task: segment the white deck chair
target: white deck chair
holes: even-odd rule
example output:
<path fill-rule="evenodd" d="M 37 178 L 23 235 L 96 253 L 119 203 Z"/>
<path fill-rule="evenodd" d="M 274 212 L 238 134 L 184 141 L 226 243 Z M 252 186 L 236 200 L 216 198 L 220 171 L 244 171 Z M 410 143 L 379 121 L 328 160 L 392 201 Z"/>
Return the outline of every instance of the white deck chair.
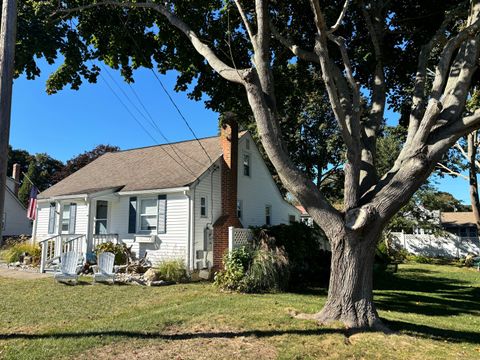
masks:
<path fill-rule="evenodd" d="M 60 266 L 59 271 L 54 274 L 54 278 L 56 281 L 63 282 L 73 281 L 76 285 L 78 278 L 77 269 L 78 261 L 79 257 L 77 252 L 72 251 L 70 252 L 66 252 L 61 255 Z"/>
<path fill-rule="evenodd" d="M 105 282 L 111 279 L 114 284 L 115 274 L 114 269 L 114 265 L 115 255 L 110 252 L 104 252 L 98 255 L 98 265 L 94 274 L 94 282 Z"/>

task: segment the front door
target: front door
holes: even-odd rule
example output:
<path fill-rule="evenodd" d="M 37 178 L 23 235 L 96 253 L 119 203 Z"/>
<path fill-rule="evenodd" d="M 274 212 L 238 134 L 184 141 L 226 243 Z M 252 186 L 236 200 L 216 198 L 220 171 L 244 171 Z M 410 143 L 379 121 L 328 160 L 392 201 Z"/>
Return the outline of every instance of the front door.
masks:
<path fill-rule="evenodd" d="M 96 235 L 101 234 L 107 234 L 108 232 L 108 201 L 101 200 L 97 200 L 96 203 L 96 211 L 94 221 L 94 232 Z"/>

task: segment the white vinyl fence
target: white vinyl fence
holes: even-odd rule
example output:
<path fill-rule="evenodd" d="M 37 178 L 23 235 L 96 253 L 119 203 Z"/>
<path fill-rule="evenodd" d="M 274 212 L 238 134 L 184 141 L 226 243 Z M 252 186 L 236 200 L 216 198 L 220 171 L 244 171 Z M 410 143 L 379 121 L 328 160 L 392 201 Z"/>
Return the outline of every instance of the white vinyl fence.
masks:
<path fill-rule="evenodd" d="M 426 234 L 406 234 L 402 232 L 392 232 L 391 237 L 393 243 L 416 255 L 421 255 L 431 257 L 443 257 L 458 258 L 463 257 L 469 254 L 480 254 L 480 242 L 478 237 L 460 237 L 455 235 L 449 234 L 443 236 L 439 236 Z"/>

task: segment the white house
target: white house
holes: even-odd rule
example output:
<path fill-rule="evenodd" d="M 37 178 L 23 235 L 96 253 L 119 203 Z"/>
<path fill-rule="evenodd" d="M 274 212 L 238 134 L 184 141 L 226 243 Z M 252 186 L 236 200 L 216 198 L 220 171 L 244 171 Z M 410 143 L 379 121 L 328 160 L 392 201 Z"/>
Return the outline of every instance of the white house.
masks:
<path fill-rule="evenodd" d="M 32 222 L 27 217 L 27 210 L 18 198 L 18 194 L 20 173 L 20 164 L 14 164 L 12 177 L 7 177 L 7 180 L 5 190 L 5 198 L 3 218 L 1 223 L 2 229 L 2 235 L 5 237 L 31 234 L 32 230 Z"/>
<path fill-rule="evenodd" d="M 130 246 L 137 257 L 146 256 L 153 264 L 165 259 L 183 259 L 189 269 L 221 266 L 222 257 L 228 246 L 228 226 L 243 227 L 280 224 L 299 220 L 299 211 L 284 200 L 250 134 L 243 131 L 239 136 L 236 126 L 223 125 L 220 136 L 202 139 L 129 150 L 106 154 L 45 191 L 38 195 L 37 218 L 34 224 L 33 239 L 43 245 L 43 270 L 66 249 L 76 249 L 84 253 L 91 252 L 97 244 L 105 241 L 122 242 Z"/>

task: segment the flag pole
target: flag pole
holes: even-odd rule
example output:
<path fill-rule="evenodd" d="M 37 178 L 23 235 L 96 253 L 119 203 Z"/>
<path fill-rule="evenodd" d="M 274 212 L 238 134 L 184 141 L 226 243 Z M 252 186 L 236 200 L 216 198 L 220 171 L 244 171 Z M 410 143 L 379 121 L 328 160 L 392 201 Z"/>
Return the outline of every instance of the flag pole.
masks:
<path fill-rule="evenodd" d="M 37 187 L 36 184 L 34 184 L 32 180 L 24 173 L 26 172 L 22 172 L 23 175 L 31 184 L 32 185 L 38 189 L 38 185 Z"/>

